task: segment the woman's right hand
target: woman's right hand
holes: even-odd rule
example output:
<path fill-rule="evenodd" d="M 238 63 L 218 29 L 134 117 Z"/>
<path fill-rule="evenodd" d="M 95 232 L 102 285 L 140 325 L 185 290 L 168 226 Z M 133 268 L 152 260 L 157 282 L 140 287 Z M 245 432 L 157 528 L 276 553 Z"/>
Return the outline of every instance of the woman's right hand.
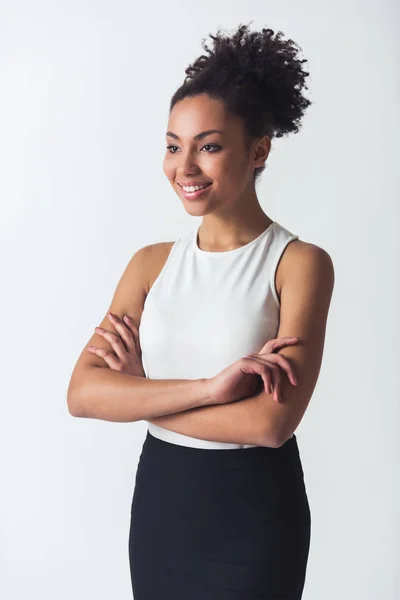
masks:
<path fill-rule="evenodd" d="M 273 393 L 274 401 L 282 401 L 280 393 L 281 374 L 280 369 L 284 370 L 293 385 L 298 385 L 291 363 L 285 356 L 273 352 L 283 347 L 299 343 L 299 337 L 284 337 L 269 340 L 257 354 L 250 354 L 238 360 L 213 377 L 208 380 L 210 398 L 213 404 L 222 404 L 232 402 L 254 395 L 259 385 L 259 379 L 261 375 L 266 393 Z"/>

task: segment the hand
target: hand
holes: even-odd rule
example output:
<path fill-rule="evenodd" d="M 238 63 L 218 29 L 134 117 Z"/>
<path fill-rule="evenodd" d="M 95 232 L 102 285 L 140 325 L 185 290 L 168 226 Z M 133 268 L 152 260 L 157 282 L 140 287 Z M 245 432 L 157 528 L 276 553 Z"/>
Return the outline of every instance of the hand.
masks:
<path fill-rule="evenodd" d="M 89 346 L 88 350 L 104 359 L 107 364 L 112 370 L 140 377 L 146 377 L 142 363 L 142 355 L 138 329 L 135 325 L 131 317 L 124 315 L 124 321 L 117 316 L 109 313 L 108 317 L 119 335 L 101 328 L 95 328 L 95 331 L 110 343 L 115 353 L 110 350 Z"/>
<path fill-rule="evenodd" d="M 294 385 L 298 383 L 294 374 L 292 366 L 289 360 L 281 354 L 275 354 L 274 351 L 287 345 L 298 343 L 299 337 L 284 337 L 270 340 L 262 347 L 259 353 L 247 355 L 230 365 L 214 377 L 209 380 L 209 392 L 213 402 L 219 404 L 227 403 L 253 395 L 257 388 L 259 375 L 263 380 L 266 393 L 273 393 L 274 400 L 279 402 L 283 401 L 280 394 L 281 376 L 280 369 L 286 372 L 290 382 Z"/>

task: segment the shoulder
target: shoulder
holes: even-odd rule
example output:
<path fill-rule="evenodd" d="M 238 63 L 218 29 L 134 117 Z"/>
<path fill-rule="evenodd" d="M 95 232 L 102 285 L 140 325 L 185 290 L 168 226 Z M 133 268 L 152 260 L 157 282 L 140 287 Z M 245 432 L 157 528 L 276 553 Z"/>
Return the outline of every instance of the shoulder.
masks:
<path fill-rule="evenodd" d="M 173 241 L 169 241 L 167 242 L 160 242 L 148 245 L 143 247 L 139 250 L 140 256 L 138 259 L 140 261 L 143 268 L 145 289 L 147 294 L 153 283 L 162 269 L 175 242 Z"/>
<path fill-rule="evenodd" d="M 170 241 L 166 242 L 159 242 L 147 245 L 142 247 L 138 250 L 142 255 L 144 260 L 145 260 L 152 256 L 156 256 L 164 254 L 169 252 L 175 242 L 176 241 Z"/>
<path fill-rule="evenodd" d="M 160 242 L 148 245 L 142 248 L 147 252 L 147 255 L 158 256 L 169 252 L 175 242 L 176 241 L 169 241 L 165 242 Z"/>
<path fill-rule="evenodd" d="M 293 286 L 295 282 L 298 286 L 318 284 L 319 288 L 324 287 L 328 290 L 333 288 L 335 276 L 334 266 L 333 261 L 329 253 L 323 248 L 317 245 L 297 239 L 288 244 L 281 261 L 280 268 L 280 292 L 285 287 Z"/>

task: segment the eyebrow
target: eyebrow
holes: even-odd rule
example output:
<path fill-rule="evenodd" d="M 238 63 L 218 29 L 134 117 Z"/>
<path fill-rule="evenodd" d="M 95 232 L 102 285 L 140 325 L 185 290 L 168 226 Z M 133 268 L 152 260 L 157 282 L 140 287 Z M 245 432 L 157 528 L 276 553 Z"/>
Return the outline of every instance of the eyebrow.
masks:
<path fill-rule="evenodd" d="M 200 140 L 209 135 L 214 133 L 218 133 L 222 134 L 225 133 L 221 130 L 213 129 L 205 131 L 204 131 L 198 134 L 193 137 L 194 140 Z M 178 136 L 172 132 L 168 131 L 165 135 L 171 137 L 177 140 L 180 140 L 179 136 Z"/>

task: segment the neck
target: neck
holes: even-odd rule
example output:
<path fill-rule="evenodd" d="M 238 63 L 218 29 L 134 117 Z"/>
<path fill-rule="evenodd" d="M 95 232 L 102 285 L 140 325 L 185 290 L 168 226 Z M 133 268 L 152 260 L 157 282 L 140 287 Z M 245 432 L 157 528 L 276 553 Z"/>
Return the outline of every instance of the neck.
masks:
<path fill-rule="evenodd" d="M 211 213 L 204 216 L 198 232 L 199 244 L 202 248 L 212 251 L 214 248 L 218 250 L 227 250 L 234 249 L 248 243 L 257 237 L 272 223 L 272 219 L 263 211 L 258 201 L 255 192 L 253 197 L 241 202 L 232 210 L 232 206 L 229 210 Z"/>

